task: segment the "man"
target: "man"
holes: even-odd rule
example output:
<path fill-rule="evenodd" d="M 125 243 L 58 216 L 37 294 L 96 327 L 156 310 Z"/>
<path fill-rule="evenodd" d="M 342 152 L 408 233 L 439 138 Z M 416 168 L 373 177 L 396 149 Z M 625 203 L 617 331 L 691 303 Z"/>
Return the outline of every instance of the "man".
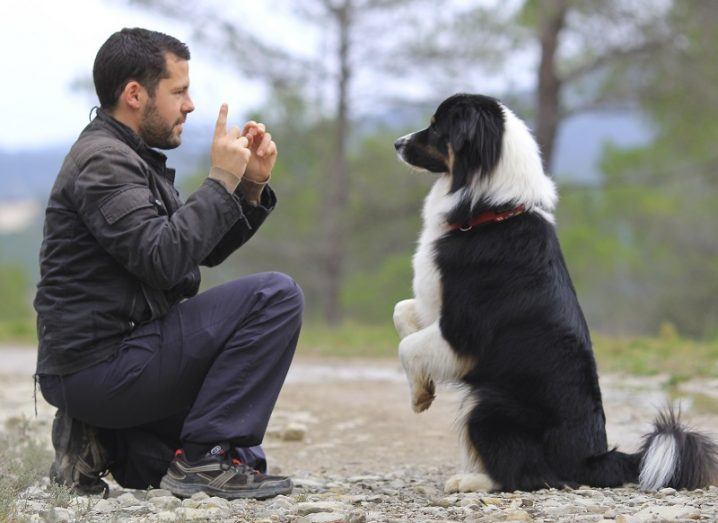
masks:
<path fill-rule="evenodd" d="M 197 294 L 200 280 L 199 265 L 217 266 L 254 234 L 275 205 L 276 197 L 268 184 L 277 155 L 276 145 L 262 123 L 250 122 L 242 129 L 227 126 L 227 105 L 221 106 L 211 149 L 211 167 L 207 180 L 182 204 L 173 185 L 174 171 L 165 166 L 166 156 L 155 150 L 179 147 L 184 120 L 195 109 L 189 95 L 188 50 L 185 44 L 165 34 L 137 28 L 118 31 L 103 44 L 96 57 L 92 74 L 101 107 L 68 153 L 49 198 L 40 258 L 41 278 L 34 304 L 38 315 L 39 346 L 37 375 L 44 398 L 59 409 L 52 427 L 56 457 L 51 469 L 51 479 L 85 493 L 107 491 L 101 476 L 108 468 L 121 485 L 132 488 L 163 487 L 182 497 L 201 491 L 228 498 L 247 497 L 263 498 L 292 491 L 290 479 L 266 474 L 260 443 L 292 358 L 300 329 L 303 297 L 296 283 L 281 273 L 264 273 L 242 278 Z"/>

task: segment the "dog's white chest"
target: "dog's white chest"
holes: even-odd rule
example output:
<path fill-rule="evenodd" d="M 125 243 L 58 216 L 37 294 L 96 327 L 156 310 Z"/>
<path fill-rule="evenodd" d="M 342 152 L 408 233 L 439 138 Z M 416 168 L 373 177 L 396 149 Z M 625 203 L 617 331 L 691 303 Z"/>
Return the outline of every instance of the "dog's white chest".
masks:
<path fill-rule="evenodd" d="M 449 176 L 442 176 L 433 186 L 425 201 L 423 211 L 424 226 L 419 239 L 419 244 L 413 258 L 413 268 L 414 272 L 413 287 L 414 296 L 416 300 L 416 307 L 421 327 L 425 327 L 437 320 L 441 310 L 442 289 L 440 273 L 436 261 L 435 241 L 448 231 L 445 215 L 453 206 L 453 199 L 448 193 L 450 181 Z"/>

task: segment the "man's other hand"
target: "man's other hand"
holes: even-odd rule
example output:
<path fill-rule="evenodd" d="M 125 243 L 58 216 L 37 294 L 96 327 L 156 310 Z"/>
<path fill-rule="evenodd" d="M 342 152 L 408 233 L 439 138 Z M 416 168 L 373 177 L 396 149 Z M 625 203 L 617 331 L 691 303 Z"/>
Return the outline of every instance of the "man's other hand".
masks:
<path fill-rule="evenodd" d="M 264 124 L 250 121 L 245 124 L 241 134 L 249 140 L 248 146 L 252 153 L 244 177 L 246 179 L 256 183 L 264 183 L 268 181 L 271 175 L 277 156 L 277 147 L 269 132 L 267 132 Z"/>
<path fill-rule="evenodd" d="M 227 104 L 222 104 L 217 121 L 213 141 L 211 148 L 211 166 L 219 168 L 232 174 L 237 178 L 237 184 L 244 176 L 251 158 L 253 155 L 249 148 L 249 139 L 241 133 L 238 126 L 233 126 L 227 131 L 227 120 L 228 108 Z"/>

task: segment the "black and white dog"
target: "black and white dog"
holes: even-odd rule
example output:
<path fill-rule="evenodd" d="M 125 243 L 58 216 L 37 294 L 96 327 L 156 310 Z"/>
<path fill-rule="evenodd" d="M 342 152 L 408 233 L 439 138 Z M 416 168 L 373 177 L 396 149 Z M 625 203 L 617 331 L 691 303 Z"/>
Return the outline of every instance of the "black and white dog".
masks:
<path fill-rule="evenodd" d="M 538 147 L 526 125 L 498 100 L 486 96 L 458 94 L 441 103 L 427 128 L 401 138 L 394 143 L 400 158 L 411 166 L 440 175 L 424 202 L 424 226 L 414 258 L 413 299 L 401 301 L 395 307 L 394 322 L 401 339 L 398 353 L 409 381 L 414 411 L 422 412 L 433 402 L 436 382 L 462 383 L 467 393 L 461 422 L 463 472 L 447 480 L 446 491 L 493 490 L 531 490 L 584 484 L 604 488 L 638 481 L 643 489 L 703 487 L 718 481 L 718 446 L 705 436 L 685 429 L 671 411 L 661 414 L 639 453 L 628 454 L 608 449 L 600 388 L 588 330 L 559 246 L 552 213 L 557 200 L 556 187 L 543 170 Z"/>

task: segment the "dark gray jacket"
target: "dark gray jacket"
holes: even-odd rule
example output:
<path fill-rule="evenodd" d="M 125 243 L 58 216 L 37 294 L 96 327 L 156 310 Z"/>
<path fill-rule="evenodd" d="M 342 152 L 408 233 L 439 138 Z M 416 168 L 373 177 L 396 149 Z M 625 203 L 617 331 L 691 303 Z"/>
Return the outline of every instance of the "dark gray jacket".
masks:
<path fill-rule="evenodd" d="M 65 159 L 50 195 L 46 213 L 40 260 L 41 277 L 34 303 L 37 316 L 39 347 L 37 373 L 65 375 L 83 369 L 113 356 L 123 338 L 139 323 L 159 318 L 182 299 L 196 294 L 200 283 L 199 265 L 215 266 L 251 237 L 275 205 L 276 197 L 267 185 L 258 206 L 252 206 L 244 200 L 240 189 L 231 195 L 219 181 L 208 178 L 183 204 L 174 186 L 174 170 L 166 168 L 166 156 L 148 146 L 131 130 L 99 109 L 97 116 L 83 131 Z"/>

